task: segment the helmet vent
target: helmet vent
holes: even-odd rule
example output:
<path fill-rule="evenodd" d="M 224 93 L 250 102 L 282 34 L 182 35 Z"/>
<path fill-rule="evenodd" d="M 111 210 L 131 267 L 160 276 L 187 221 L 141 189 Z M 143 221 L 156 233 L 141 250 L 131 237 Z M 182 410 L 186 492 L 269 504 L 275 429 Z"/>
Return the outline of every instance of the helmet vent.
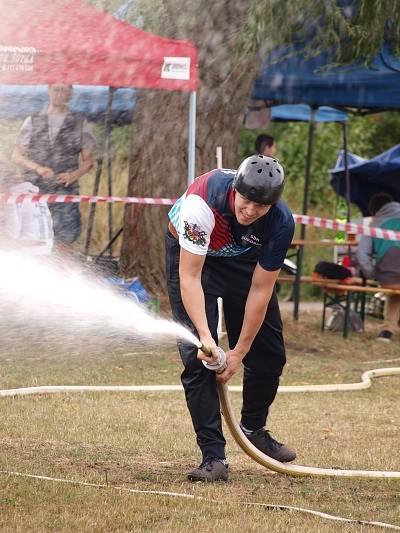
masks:
<path fill-rule="evenodd" d="M 251 162 L 252 165 L 257 164 L 257 163 L 258 162 L 255 161 Z"/>
<path fill-rule="evenodd" d="M 260 170 L 259 168 L 257 172 L 259 173 L 263 172 L 262 171 L 261 167 Z"/>
<path fill-rule="evenodd" d="M 269 175 L 272 179 L 273 175 L 271 171 L 270 170 Z"/>

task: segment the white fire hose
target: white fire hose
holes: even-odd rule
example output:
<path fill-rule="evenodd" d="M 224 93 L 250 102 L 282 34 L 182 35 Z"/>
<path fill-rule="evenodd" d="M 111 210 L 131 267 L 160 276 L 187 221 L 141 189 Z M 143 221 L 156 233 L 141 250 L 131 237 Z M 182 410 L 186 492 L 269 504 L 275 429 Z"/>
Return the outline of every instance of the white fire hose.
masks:
<path fill-rule="evenodd" d="M 245 436 L 236 420 L 229 397 L 229 390 L 236 392 L 241 391 L 241 387 L 236 386 L 230 387 L 224 384 L 218 384 L 218 389 L 222 411 L 226 423 L 234 439 L 244 452 L 252 459 L 266 468 L 279 473 L 295 476 L 317 476 L 400 479 L 400 471 L 378 471 L 356 470 L 345 470 L 333 468 L 321 468 L 281 463 L 260 452 Z M 0 397 L 68 392 L 97 392 L 101 391 L 120 392 L 178 391 L 182 390 L 182 386 L 172 385 L 116 386 L 81 386 L 45 386 L 0 390 Z M 369 370 L 363 373 L 360 382 L 347 384 L 306 385 L 296 386 L 280 386 L 278 392 L 325 392 L 361 390 L 371 387 L 371 378 L 400 375 L 400 367 Z M 226 356 L 223 350 L 219 349 L 220 358 L 218 363 L 212 364 L 203 361 L 204 365 L 211 370 L 221 372 L 226 366 Z"/>
<path fill-rule="evenodd" d="M 233 437 L 242 450 L 252 459 L 268 469 L 280 473 L 295 476 L 322 476 L 372 478 L 383 478 L 400 479 L 400 471 L 381 471 L 347 470 L 332 468 L 324 468 L 294 465 L 280 462 L 264 454 L 253 445 L 246 437 L 236 420 L 230 400 L 227 384 L 218 383 L 218 390 L 222 412 L 227 425 Z M 287 392 L 327 392 L 349 390 L 358 390 L 370 387 L 372 378 L 385 376 L 400 375 L 400 368 L 388 368 L 384 369 L 377 369 L 364 372 L 360 383 L 344 384 L 320 385 L 281 387 Z M 220 374 L 226 367 L 226 356 L 222 349 L 218 347 L 219 355 L 218 363 L 210 364 L 203 361 L 204 366 Z M 201 349 L 206 355 L 210 355 L 210 351 L 202 345 Z"/>

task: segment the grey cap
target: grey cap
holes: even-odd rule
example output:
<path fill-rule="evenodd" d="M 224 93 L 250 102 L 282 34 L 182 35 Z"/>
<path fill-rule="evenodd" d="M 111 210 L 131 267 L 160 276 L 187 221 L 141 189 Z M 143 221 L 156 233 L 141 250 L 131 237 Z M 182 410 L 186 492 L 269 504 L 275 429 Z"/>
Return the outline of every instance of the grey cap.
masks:
<path fill-rule="evenodd" d="M 260 155 L 254 155 L 245 159 L 241 164 L 236 173 L 233 183 L 233 188 L 248 200 L 261 204 L 268 205 L 276 204 L 279 200 L 283 192 L 284 186 L 284 171 L 277 159 L 271 157 Z"/>

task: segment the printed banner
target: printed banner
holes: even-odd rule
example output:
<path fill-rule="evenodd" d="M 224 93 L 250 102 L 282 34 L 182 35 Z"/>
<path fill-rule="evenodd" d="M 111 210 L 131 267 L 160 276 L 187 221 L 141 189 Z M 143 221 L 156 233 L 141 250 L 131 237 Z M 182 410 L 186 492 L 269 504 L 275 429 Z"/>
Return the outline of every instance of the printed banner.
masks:
<path fill-rule="evenodd" d="M 0 71 L 25 72 L 33 72 L 34 70 L 36 53 L 37 53 L 36 49 L 32 47 L 4 46 L 0 45 Z"/>

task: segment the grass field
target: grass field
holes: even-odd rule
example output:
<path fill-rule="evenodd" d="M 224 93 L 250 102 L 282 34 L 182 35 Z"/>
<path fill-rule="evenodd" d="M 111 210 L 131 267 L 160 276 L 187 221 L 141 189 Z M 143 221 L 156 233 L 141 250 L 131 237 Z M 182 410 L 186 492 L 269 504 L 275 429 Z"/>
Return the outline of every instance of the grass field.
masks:
<path fill-rule="evenodd" d="M 184 474 L 200 460 L 182 392 L 153 393 L 94 393 L 0 398 L 0 470 L 47 476 L 108 486 L 100 487 L 65 484 L 0 474 L 0 531 L 159 531 L 183 532 L 191 528 L 197 531 L 285 532 L 376 531 L 376 527 L 330 521 L 293 511 L 275 510 L 245 504 L 253 502 L 303 507 L 353 519 L 380 521 L 400 525 L 400 481 L 329 478 L 292 478 L 270 473 L 250 460 L 227 434 L 231 479 L 230 484 L 189 484 Z M 279 394 L 271 412 L 269 426 L 275 436 L 298 450 L 298 464 L 338 468 L 381 470 L 399 470 L 400 377 L 378 379 L 366 392 Z M 59 338 L 56 332 L 29 333 L 3 319 L 0 355 L 0 389 L 39 385 L 110 384 L 178 384 L 181 367 L 175 345 L 138 344 L 101 338 L 90 340 L 70 337 Z M 284 312 L 288 362 L 282 384 L 337 383 L 359 381 L 362 371 L 373 368 L 400 366 L 399 342 L 387 345 L 374 342 L 377 324 L 369 324 L 366 333 L 353 335 L 346 342 L 337 333 L 319 333 L 319 315 L 304 312 L 299 323 L 293 323 L 289 312 Z M 192 499 L 152 494 L 129 493 L 111 488 L 118 487 L 147 491 L 171 491 L 197 497 Z M 235 409 L 240 411 L 240 393 L 231 393 Z M 234 376 L 233 384 L 240 384 L 240 376 Z"/>

